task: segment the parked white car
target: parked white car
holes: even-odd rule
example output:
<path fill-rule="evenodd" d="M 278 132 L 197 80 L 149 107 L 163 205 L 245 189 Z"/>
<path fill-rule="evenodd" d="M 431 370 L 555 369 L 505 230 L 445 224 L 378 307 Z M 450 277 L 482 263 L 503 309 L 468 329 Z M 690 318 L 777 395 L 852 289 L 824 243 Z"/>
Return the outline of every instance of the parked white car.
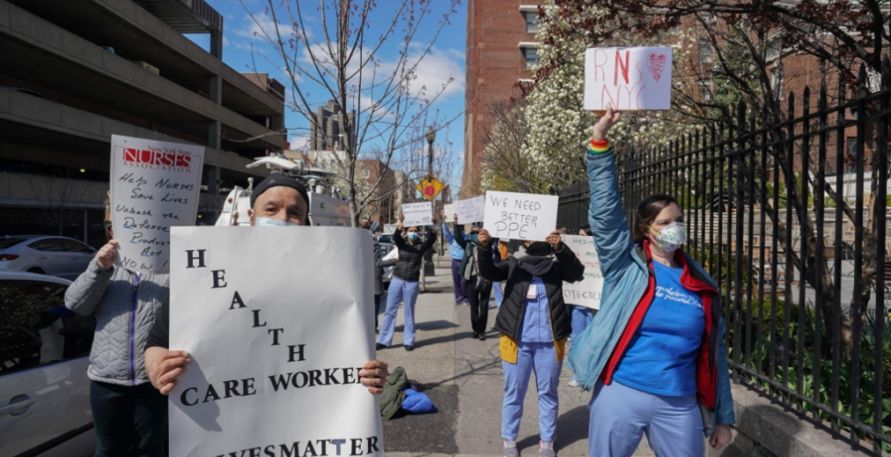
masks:
<path fill-rule="evenodd" d="M 64 293 L 71 281 L 60 278 L 29 273 L 0 271 L 0 456 L 18 456 L 25 455 L 85 457 L 92 454 L 95 443 L 90 404 L 90 385 L 86 373 L 95 324 L 94 318 L 72 314 L 64 305 Z"/>
<path fill-rule="evenodd" d="M 90 261 L 94 257 L 96 250 L 88 245 L 71 238 L 58 236 L 24 235 L 22 236 L 11 236 L 0 238 L 0 270 L 11 271 L 22 271 L 57 276 L 72 280 L 85 270 Z"/>

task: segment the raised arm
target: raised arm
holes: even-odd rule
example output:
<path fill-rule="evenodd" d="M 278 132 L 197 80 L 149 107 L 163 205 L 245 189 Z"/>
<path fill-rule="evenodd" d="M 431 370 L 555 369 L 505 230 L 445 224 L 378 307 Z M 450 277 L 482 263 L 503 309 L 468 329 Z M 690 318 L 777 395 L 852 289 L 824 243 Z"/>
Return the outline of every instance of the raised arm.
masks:
<path fill-rule="evenodd" d="M 453 243 L 455 241 L 455 237 L 451 232 L 449 229 L 447 222 L 443 221 L 441 225 L 444 237 L 449 244 Z"/>
<path fill-rule="evenodd" d="M 480 275 L 484 278 L 490 281 L 502 281 L 507 280 L 509 270 L 509 266 L 506 261 L 494 262 L 491 243 L 494 242 L 486 229 L 481 229 L 478 235 L 479 249 L 478 264 Z"/>
<path fill-rule="evenodd" d="M 615 154 L 605 141 L 606 133 L 619 116 L 610 109 L 603 115 L 595 126 L 594 132 L 587 154 L 587 172 L 589 183 L 589 225 L 595 242 L 603 273 L 607 276 L 623 270 L 631 261 L 631 235 L 619 195 Z"/>
<path fill-rule="evenodd" d="M 427 226 L 425 229 L 427 235 L 424 243 L 420 246 L 419 252 L 424 253 L 428 250 L 432 248 L 435 242 L 437 237 L 436 233 L 431 226 Z"/>
<path fill-rule="evenodd" d="M 455 241 L 460 245 L 462 249 L 467 249 L 468 245 L 468 241 L 465 236 L 464 233 L 463 225 L 458 224 L 456 218 L 455 227 Z"/>
<path fill-rule="evenodd" d="M 99 303 L 104 294 L 114 270 L 113 262 L 118 257 L 118 241 L 112 240 L 102 247 L 88 265 L 86 269 L 67 289 L 65 293 L 65 307 L 80 315 L 91 315 L 95 313 Z"/>
<path fill-rule="evenodd" d="M 584 275 L 585 267 L 571 249 L 563 243 L 561 243 L 558 248 L 554 251 L 559 263 L 561 275 L 563 281 L 572 283 L 584 279 Z"/>

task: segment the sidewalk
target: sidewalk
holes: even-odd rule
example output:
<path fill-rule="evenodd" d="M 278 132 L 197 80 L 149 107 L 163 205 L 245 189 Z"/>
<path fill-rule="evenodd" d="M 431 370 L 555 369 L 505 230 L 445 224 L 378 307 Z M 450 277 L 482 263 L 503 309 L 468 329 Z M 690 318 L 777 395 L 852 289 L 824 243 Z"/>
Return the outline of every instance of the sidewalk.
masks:
<path fill-rule="evenodd" d="M 415 311 L 417 332 L 414 352 L 406 352 L 402 346 L 402 311 L 397 321 L 397 332 L 391 347 L 377 352 L 379 357 L 392 367 L 403 366 L 412 382 L 425 390 L 439 409 L 435 414 L 400 417 L 383 423 L 386 456 L 499 456 L 501 445 L 500 433 L 502 389 L 501 363 L 498 357 L 498 336 L 492 331 L 485 342 L 470 338 L 469 309 L 467 305 L 455 306 L 448 263 L 437 262 L 436 276 L 427 279 L 428 292 L 420 294 Z M 560 408 L 556 445 L 560 456 L 587 456 L 587 403 L 591 394 L 567 385 L 571 373 L 564 364 L 559 392 Z M 533 377 L 527 393 L 518 445 L 523 456 L 538 456 L 538 411 Z M 654 456 L 646 444 L 642 443 L 635 456 Z M 493 324 L 497 310 L 492 308 L 489 314 L 489 329 Z"/>

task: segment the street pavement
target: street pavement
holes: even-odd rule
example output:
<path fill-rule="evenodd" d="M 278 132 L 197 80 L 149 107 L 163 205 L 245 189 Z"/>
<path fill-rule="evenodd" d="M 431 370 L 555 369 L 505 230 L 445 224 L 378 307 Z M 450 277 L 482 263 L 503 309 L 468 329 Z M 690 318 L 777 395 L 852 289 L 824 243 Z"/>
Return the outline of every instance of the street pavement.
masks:
<path fill-rule="evenodd" d="M 455 304 L 448 263 L 444 260 L 437 263 L 436 276 L 427 279 L 428 291 L 419 295 L 415 315 L 417 332 L 414 351 L 406 352 L 402 345 L 402 309 L 397 320 L 397 331 L 392 347 L 378 351 L 378 358 L 387 362 L 392 368 L 403 366 L 411 382 L 430 396 L 439 409 L 438 413 L 423 415 L 406 415 L 384 422 L 384 443 L 386 456 L 499 456 L 501 451 L 500 433 L 502 390 L 502 371 L 498 353 L 498 334 L 490 331 L 486 342 L 471 338 L 469 306 Z M 590 394 L 567 384 L 572 374 L 564 363 L 559 391 L 560 413 L 558 421 L 556 447 L 560 456 L 586 456 L 587 404 Z M 518 443 L 522 456 L 538 456 L 538 411 L 533 377 L 527 393 Z M 634 456 L 654 456 L 644 440 Z M 492 308 L 489 314 L 489 329 L 493 325 L 497 310 Z"/>

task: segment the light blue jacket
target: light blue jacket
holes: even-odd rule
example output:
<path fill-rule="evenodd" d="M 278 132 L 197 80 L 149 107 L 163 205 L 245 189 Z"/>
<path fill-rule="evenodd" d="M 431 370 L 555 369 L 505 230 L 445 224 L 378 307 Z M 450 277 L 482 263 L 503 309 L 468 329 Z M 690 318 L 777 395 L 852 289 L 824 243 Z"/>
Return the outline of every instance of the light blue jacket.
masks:
<path fill-rule="evenodd" d="M 442 223 L 442 227 L 443 233 L 450 247 L 450 255 L 452 259 L 460 261 L 464 259 L 465 254 L 465 250 L 454 235 L 463 236 L 460 230 L 456 230 L 457 234 L 453 235 L 449 228 L 447 223 Z"/>
<path fill-rule="evenodd" d="M 587 169 L 590 191 L 589 221 L 604 276 L 600 309 L 589 326 L 572 345 L 569 363 L 581 386 L 586 390 L 592 389 L 600 378 L 635 308 L 646 291 L 648 284 L 649 269 L 638 247 L 633 243 L 619 194 L 615 161 L 615 154 L 611 151 L 599 154 L 588 154 Z M 735 423 L 728 371 L 723 318 L 718 324 L 716 359 L 717 378 L 715 411 L 701 406 L 707 436 L 711 434 L 714 424 L 731 424 Z M 717 284 L 711 279 L 698 262 L 687 256 L 688 266 L 696 272 L 697 276 L 705 278 L 717 290 Z M 715 308 L 720 309 L 719 300 Z"/>

